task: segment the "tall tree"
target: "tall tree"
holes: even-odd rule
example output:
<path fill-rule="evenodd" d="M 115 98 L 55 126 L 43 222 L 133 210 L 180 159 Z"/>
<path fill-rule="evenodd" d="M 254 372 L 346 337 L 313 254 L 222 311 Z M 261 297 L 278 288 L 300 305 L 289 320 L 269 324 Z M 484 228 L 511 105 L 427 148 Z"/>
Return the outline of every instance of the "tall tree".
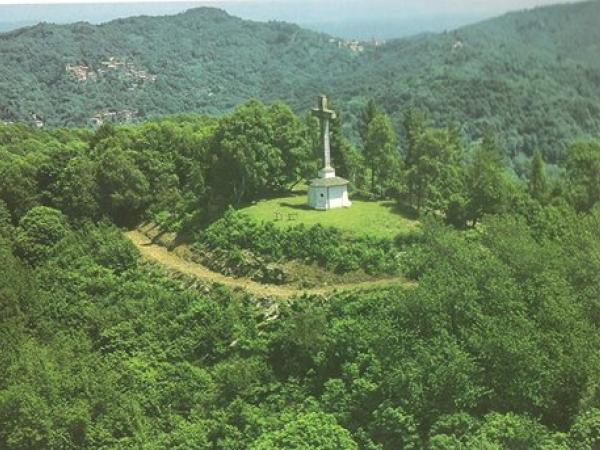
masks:
<path fill-rule="evenodd" d="M 380 114 L 379 109 L 374 99 L 369 99 L 366 105 L 361 112 L 358 125 L 358 130 L 360 138 L 365 148 L 368 136 L 369 127 L 374 118 Z"/>
<path fill-rule="evenodd" d="M 370 168 L 371 187 L 371 191 L 379 195 L 383 195 L 386 188 L 391 186 L 398 181 L 398 173 L 400 166 L 400 159 L 397 147 L 397 137 L 390 120 L 386 115 L 380 114 L 373 118 L 369 125 L 364 153 L 365 163 Z"/>
<path fill-rule="evenodd" d="M 403 115 L 402 125 L 405 143 L 405 153 L 404 158 L 407 169 L 410 169 L 413 165 L 417 156 L 417 144 L 421 136 L 425 131 L 427 127 L 427 114 L 422 110 L 411 108 Z"/>
<path fill-rule="evenodd" d="M 353 440 L 349 431 L 339 426 L 333 416 L 323 413 L 305 413 L 283 424 L 283 426 L 275 430 L 261 435 L 256 442 L 249 447 L 253 450 L 266 450 L 270 449 L 291 450 L 311 449 L 316 450 L 355 450 L 359 447 Z"/>
<path fill-rule="evenodd" d="M 0 181 L 0 198 L 6 203 L 14 218 L 18 218 L 22 216 L 31 208 L 40 203 L 40 192 L 37 181 L 37 167 L 29 158 L 0 149 Z"/>
<path fill-rule="evenodd" d="M 265 195 L 274 189 L 282 187 L 282 173 L 284 164 L 281 151 L 273 145 L 273 129 L 269 120 L 268 109 L 259 101 L 252 101 L 240 107 L 232 114 L 221 121 L 215 133 L 209 154 L 207 181 L 211 189 L 211 202 L 221 207 L 230 204 L 239 205 L 243 202 Z"/>
<path fill-rule="evenodd" d="M 15 231 L 15 227 L 13 225 L 11 215 L 9 210 L 5 202 L 0 199 L 0 240 L 4 239 L 11 246 L 14 238 Z"/>
<path fill-rule="evenodd" d="M 575 208 L 580 211 L 589 211 L 600 199 L 600 142 L 598 141 L 576 143 L 568 149 L 567 156 L 566 170 L 568 198 Z"/>
<path fill-rule="evenodd" d="M 310 145 L 306 138 L 306 132 L 303 124 L 287 105 L 277 102 L 270 107 L 269 113 L 274 131 L 273 136 L 274 146 L 281 151 L 281 156 L 284 163 L 283 171 L 284 183 L 286 187 L 292 187 L 303 179 L 309 177 L 314 167 L 314 163 Z"/>
<path fill-rule="evenodd" d="M 547 193 L 547 185 L 544 160 L 539 149 L 536 149 L 532 159 L 529 180 L 529 191 L 532 196 L 538 200 L 543 200 Z"/>
<path fill-rule="evenodd" d="M 466 188 L 468 200 L 467 211 L 467 216 L 474 226 L 485 214 L 496 214 L 501 212 L 506 208 L 512 187 L 503 163 L 501 151 L 497 145 L 495 139 L 491 134 L 487 134 L 480 145 L 475 150 L 471 164 L 467 167 Z"/>
<path fill-rule="evenodd" d="M 207 185 L 211 188 L 210 196 L 213 204 L 223 206 L 230 204 L 236 205 L 270 195 L 280 193 L 310 173 L 312 165 L 310 148 L 303 125 L 286 105 L 276 104 L 269 108 L 257 101 L 251 101 L 235 110 L 233 114 L 221 120 L 214 134 L 208 153 Z"/>
<path fill-rule="evenodd" d="M 145 176 L 136 165 L 132 154 L 119 147 L 113 147 L 103 153 L 98 161 L 97 178 L 100 205 L 103 211 L 109 215 L 118 225 L 133 225 L 140 219 L 147 205 L 150 189 L 149 184 Z"/>
<path fill-rule="evenodd" d="M 407 168 L 407 178 L 408 192 L 414 207 L 419 212 L 424 208 L 442 212 L 446 211 L 452 195 L 463 191 L 463 172 L 461 164 L 462 152 L 462 147 L 457 135 L 452 129 L 439 129 L 427 128 L 413 136 L 415 142 L 411 143 L 410 163 Z"/>
<path fill-rule="evenodd" d="M 60 174 L 55 188 L 56 196 L 54 203 L 68 216 L 72 219 L 77 220 L 83 220 L 87 218 L 97 218 L 100 212 L 100 208 L 98 202 L 98 186 L 96 176 L 97 164 L 85 156 L 78 156 L 71 159 Z"/>

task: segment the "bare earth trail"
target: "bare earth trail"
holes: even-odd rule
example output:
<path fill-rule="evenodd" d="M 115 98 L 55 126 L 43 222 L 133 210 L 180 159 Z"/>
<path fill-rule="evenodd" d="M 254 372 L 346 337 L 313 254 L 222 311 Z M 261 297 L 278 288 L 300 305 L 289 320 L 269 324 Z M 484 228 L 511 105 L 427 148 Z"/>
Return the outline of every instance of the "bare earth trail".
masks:
<path fill-rule="evenodd" d="M 235 289 L 240 289 L 258 297 L 278 297 L 286 299 L 295 296 L 304 294 L 313 295 L 325 295 L 340 291 L 361 290 L 394 286 L 405 287 L 412 285 L 401 278 L 392 278 L 339 285 L 335 287 L 329 286 L 305 289 L 288 286 L 282 286 L 259 283 L 245 278 L 232 278 L 213 271 L 198 263 L 188 261 L 160 245 L 152 243 L 151 239 L 138 230 L 134 230 L 125 233 L 126 237 L 130 239 L 137 248 L 144 259 L 159 264 L 168 269 L 179 273 L 192 276 L 206 282 L 225 285 Z"/>

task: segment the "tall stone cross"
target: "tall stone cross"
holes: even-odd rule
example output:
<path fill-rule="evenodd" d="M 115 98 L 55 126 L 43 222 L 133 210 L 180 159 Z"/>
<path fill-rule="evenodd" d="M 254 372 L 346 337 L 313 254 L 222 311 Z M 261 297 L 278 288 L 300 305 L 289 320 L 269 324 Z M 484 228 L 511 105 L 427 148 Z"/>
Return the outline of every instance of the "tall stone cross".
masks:
<path fill-rule="evenodd" d="M 313 115 L 319 118 L 321 127 L 321 136 L 324 152 L 324 169 L 331 169 L 330 142 L 330 120 L 336 119 L 336 115 L 335 111 L 328 109 L 327 101 L 327 97 L 321 94 L 318 98 L 318 107 L 312 110 Z"/>

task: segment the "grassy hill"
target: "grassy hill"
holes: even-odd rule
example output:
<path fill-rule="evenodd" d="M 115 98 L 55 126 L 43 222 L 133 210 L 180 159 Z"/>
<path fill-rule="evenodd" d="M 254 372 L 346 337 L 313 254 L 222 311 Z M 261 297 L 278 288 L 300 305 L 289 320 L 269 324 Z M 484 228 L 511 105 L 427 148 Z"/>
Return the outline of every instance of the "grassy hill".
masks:
<path fill-rule="evenodd" d="M 33 113 L 50 125 L 82 125 L 96 115 L 108 120 L 134 120 L 149 116 L 186 112 L 221 113 L 254 96 L 266 101 L 282 99 L 301 112 L 310 107 L 316 94 L 325 90 L 344 111 L 348 134 L 367 99 L 373 96 L 399 125 L 402 112 L 411 106 L 426 108 L 437 124 L 458 123 L 466 137 L 477 140 L 486 128 L 501 132 L 508 152 L 514 157 L 519 151 L 529 154 L 539 146 L 551 162 L 559 158 L 566 143 L 577 138 L 600 134 L 600 59 L 598 55 L 600 39 L 600 1 L 572 4 L 514 13 L 451 32 L 397 40 L 378 47 L 366 46 L 363 52 L 352 51 L 331 37 L 279 22 L 263 23 L 241 20 L 213 8 L 199 8 L 174 16 L 121 19 L 98 26 L 82 23 L 67 25 L 42 24 L 0 34 L 0 121 L 31 120 Z"/>
<path fill-rule="evenodd" d="M 408 218 L 398 211 L 396 203 L 392 201 L 371 202 L 356 200 L 352 200 L 352 207 L 325 211 L 312 210 L 306 206 L 306 195 L 297 195 L 289 197 L 262 201 L 241 210 L 252 218 L 261 221 L 273 222 L 278 228 L 288 228 L 301 223 L 309 227 L 318 224 L 337 228 L 342 231 L 355 236 L 368 236 L 378 238 L 393 238 L 399 234 L 407 233 L 414 230 L 418 227 L 418 222 Z"/>

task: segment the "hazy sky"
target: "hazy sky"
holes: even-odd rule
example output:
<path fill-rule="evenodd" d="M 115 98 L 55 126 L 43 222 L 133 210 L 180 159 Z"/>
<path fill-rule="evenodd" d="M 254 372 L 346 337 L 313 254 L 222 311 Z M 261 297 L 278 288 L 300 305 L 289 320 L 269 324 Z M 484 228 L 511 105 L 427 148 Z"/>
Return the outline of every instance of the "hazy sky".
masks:
<path fill-rule="evenodd" d="M 181 1 L 159 0 L 0 0 L 0 32 L 38 22 L 67 23 L 81 21 L 100 23 L 117 18 L 135 15 L 170 15 L 198 6 L 215 6 L 227 10 L 230 14 L 247 19 L 263 21 L 270 20 L 279 20 L 296 23 L 308 28 L 347 38 L 394 38 L 427 31 L 440 31 L 452 29 L 509 11 L 556 3 L 565 3 L 573 0 L 356 0 L 189 0 Z"/>
<path fill-rule="evenodd" d="M 561 2 L 556 0 L 459 0 L 455 1 L 439 0 L 370 0 L 371 4 L 408 7 L 412 9 L 437 12 L 458 9 L 469 9 L 503 11 L 526 8 L 534 6 L 551 4 Z M 54 4 L 77 3 L 124 3 L 123 0 L 104 0 L 100 1 L 96 0 L 0 0 L 0 5 L 19 4 Z M 277 3 L 281 4 L 290 3 L 299 3 L 295 0 L 215 0 L 215 3 Z M 303 3 L 336 3 L 340 5 L 346 5 L 354 2 L 351 0 L 308 0 Z M 128 2 L 141 2 L 148 3 L 152 2 L 169 3 L 178 3 L 178 1 L 172 0 L 128 0 Z M 201 3 L 210 3 L 212 0 L 206 0 Z"/>

